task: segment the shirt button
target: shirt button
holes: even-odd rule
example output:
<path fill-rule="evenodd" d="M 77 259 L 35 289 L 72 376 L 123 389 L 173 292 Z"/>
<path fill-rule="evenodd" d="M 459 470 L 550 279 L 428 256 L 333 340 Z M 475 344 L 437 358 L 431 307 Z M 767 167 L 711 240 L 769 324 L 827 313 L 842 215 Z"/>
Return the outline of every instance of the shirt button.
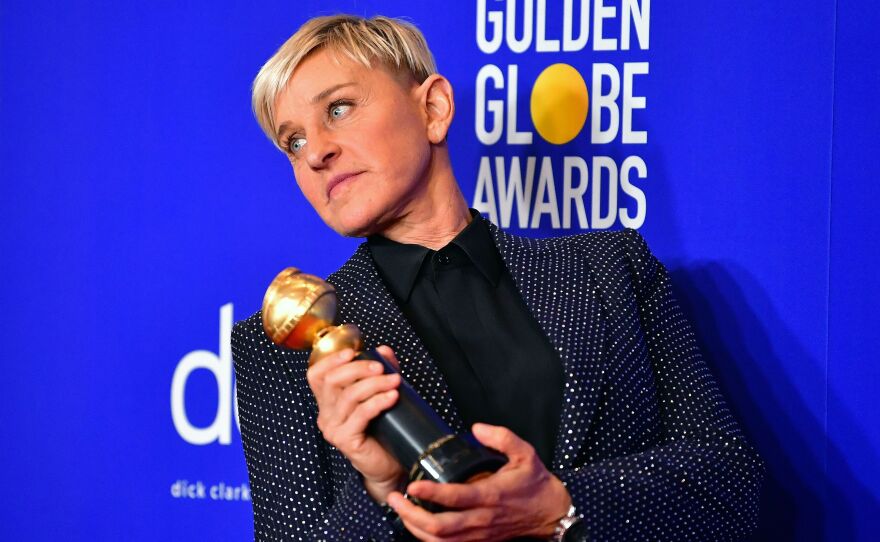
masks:
<path fill-rule="evenodd" d="M 439 254 L 438 255 L 438 262 L 443 265 L 446 265 L 450 263 L 450 257 L 446 254 L 441 254 L 443 253 Z"/>

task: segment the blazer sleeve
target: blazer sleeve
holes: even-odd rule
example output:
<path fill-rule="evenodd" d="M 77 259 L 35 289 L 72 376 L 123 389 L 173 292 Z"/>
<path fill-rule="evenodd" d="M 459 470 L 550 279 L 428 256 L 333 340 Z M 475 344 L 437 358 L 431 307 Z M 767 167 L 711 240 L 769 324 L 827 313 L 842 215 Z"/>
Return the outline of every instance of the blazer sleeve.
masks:
<path fill-rule="evenodd" d="M 618 235 L 623 238 L 622 256 L 624 284 L 614 295 L 626 298 L 617 312 L 634 314 L 615 329 L 628 329 L 626 336 L 616 337 L 608 347 L 610 360 L 620 356 L 633 356 L 646 351 L 655 384 L 654 416 L 660 421 L 652 442 L 633 453 L 617 457 L 608 457 L 557 474 L 565 484 L 591 535 L 592 540 L 737 540 L 751 532 L 756 526 L 759 491 L 764 472 L 763 464 L 753 448 L 748 444 L 728 410 L 716 384 L 698 349 L 693 332 L 672 293 L 666 270 L 650 252 L 642 237 L 632 229 Z M 614 416 L 615 409 L 629 409 L 631 404 L 603 404 L 606 418 Z M 626 386 L 624 377 L 617 383 Z M 638 310 L 629 310 L 634 302 Z"/>
<path fill-rule="evenodd" d="M 307 359 L 305 355 L 273 346 L 263 331 L 259 313 L 248 319 L 237 323 L 233 329 L 231 343 L 235 368 L 236 394 L 241 434 L 251 487 L 256 540 L 391 541 L 400 535 L 378 505 L 367 493 L 359 475 L 342 455 L 325 441 L 316 426 L 317 406 L 306 380 Z"/>

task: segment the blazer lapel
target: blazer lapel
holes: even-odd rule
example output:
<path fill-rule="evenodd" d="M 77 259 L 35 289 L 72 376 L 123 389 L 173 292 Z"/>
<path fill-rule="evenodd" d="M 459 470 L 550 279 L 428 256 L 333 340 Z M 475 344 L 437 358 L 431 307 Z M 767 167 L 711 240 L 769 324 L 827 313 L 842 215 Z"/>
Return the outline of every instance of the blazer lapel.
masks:
<path fill-rule="evenodd" d="M 355 323 L 362 331 L 366 347 L 372 348 L 385 343 L 393 349 L 400 364 L 400 372 L 407 381 L 432 408 L 459 434 L 465 431 L 463 422 L 453 403 L 444 378 L 421 341 L 396 303 L 378 273 L 367 245 L 363 242 L 354 254 L 339 270 L 328 277 L 328 281 L 336 287 L 339 301 L 338 321 L 346 323 Z"/>
<path fill-rule="evenodd" d="M 568 245 L 550 240 L 537 240 L 512 236 L 489 224 L 500 253 L 527 307 L 560 355 L 564 371 L 563 401 L 553 463 L 553 469 L 572 469 L 586 437 L 596 407 L 602 373 L 602 349 L 605 331 L 595 279 L 584 257 L 572 253 L 573 249 Z"/>

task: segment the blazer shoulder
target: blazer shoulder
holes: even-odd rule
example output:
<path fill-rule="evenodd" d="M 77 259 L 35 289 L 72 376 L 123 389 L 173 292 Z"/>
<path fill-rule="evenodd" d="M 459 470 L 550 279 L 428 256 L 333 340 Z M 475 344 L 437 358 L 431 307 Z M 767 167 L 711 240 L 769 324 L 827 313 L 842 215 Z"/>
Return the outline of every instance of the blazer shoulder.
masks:
<path fill-rule="evenodd" d="M 591 232 L 549 239 L 548 249 L 555 252 L 571 254 L 575 257 L 584 259 L 595 275 L 600 278 L 599 282 L 605 291 L 622 293 L 634 289 L 636 293 L 640 292 L 655 279 L 662 266 L 651 252 L 645 239 L 637 230 L 631 229 L 613 231 Z"/>
<path fill-rule="evenodd" d="M 376 274 L 369 248 L 366 242 L 359 245 L 354 253 L 342 266 L 327 277 L 327 281 L 333 285 L 337 290 L 342 289 L 357 289 L 363 284 L 364 280 L 368 278 L 372 279 Z"/>
<path fill-rule="evenodd" d="M 294 374 L 301 373 L 303 377 L 308 367 L 308 352 L 297 351 L 275 345 L 264 330 L 261 311 L 259 310 L 247 318 L 239 321 L 234 324 L 231 335 L 231 344 L 234 364 L 237 372 L 243 372 L 247 369 L 256 369 L 268 363 L 282 362 L 282 365 L 292 370 Z"/>
<path fill-rule="evenodd" d="M 594 273 L 618 275 L 634 273 L 636 275 L 644 274 L 646 266 L 650 267 L 657 264 L 643 237 L 637 230 L 627 229 L 612 231 L 596 231 L 556 237 L 540 238 L 528 238 L 507 233 L 490 222 L 489 227 L 501 254 L 506 259 L 524 257 L 528 258 L 577 259 L 585 262 Z M 647 269 L 651 274 L 654 269 Z"/>
<path fill-rule="evenodd" d="M 231 336 L 231 344 L 234 362 L 237 368 L 244 364 L 250 364 L 255 362 L 266 349 L 273 345 L 264 331 L 262 324 L 261 311 L 258 311 L 247 318 L 236 322 L 233 326 Z"/>
<path fill-rule="evenodd" d="M 590 232 L 558 237 L 539 239 L 531 239 L 526 242 L 541 251 L 547 251 L 553 253 L 572 253 L 578 257 L 585 258 L 590 265 L 595 268 L 604 268 L 626 266 L 635 271 L 636 264 L 643 263 L 653 258 L 644 237 L 635 229 L 624 229 L 623 230 Z"/>
<path fill-rule="evenodd" d="M 596 231 L 553 237 L 533 238 L 516 235 L 505 231 L 490 222 L 488 226 L 491 234 L 502 251 L 507 246 L 528 248 L 540 252 L 571 248 L 593 252 L 598 254 L 618 251 L 625 247 L 630 249 L 645 245 L 644 239 L 637 230 L 629 228 L 612 231 Z"/>
<path fill-rule="evenodd" d="M 262 315 L 260 309 L 248 317 L 235 323 L 232 330 L 232 337 L 233 341 L 238 340 L 255 340 L 260 341 L 264 340 L 268 342 L 269 339 L 264 330 L 262 323 Z"/>
<path fill-rule="evenodd" d="M 614 231 L 596 231 L 546 239 L 545 241 L 554 242 L 563 246 L 572 246 L 598 254 L 636 251 L 648 247 L 642 235 L 635 229 L 628 228 Z"/>

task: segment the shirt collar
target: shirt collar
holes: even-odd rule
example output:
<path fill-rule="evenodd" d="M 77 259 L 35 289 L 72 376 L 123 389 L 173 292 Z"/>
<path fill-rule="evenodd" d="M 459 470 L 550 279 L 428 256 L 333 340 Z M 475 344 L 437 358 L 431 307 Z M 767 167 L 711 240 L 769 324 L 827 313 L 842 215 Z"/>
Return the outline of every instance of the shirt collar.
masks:
<path fill-rule="evenodd" d="M 399 243 L 378 235 L 369 236 L 367 242 L 377 267 L 392 293 L 399 300 L 406 301 L 409 297 L 425 259 L 433 255 L 434 251 L 420 245 Z M 487 222 L 476 210 L 470 209 L 472 220 L 447 246 L 454 244 L 462 250 L 492 285 L 497 286 L 502 270 L 502 264 L 496 247 L 490 233 Z M 442 252 L 445 247 L 436 252 Z"/>
<path fill-rule="evenodd" d="M 465 252 L 479 270 L 493 286 L 497 286 L 502 270 L 502 264 L 498 250 L 490 233 L 487 221 L 475 209 L 470 209 L 471 215 L 473 219 L 470 224 L 451 241 Z"/>

